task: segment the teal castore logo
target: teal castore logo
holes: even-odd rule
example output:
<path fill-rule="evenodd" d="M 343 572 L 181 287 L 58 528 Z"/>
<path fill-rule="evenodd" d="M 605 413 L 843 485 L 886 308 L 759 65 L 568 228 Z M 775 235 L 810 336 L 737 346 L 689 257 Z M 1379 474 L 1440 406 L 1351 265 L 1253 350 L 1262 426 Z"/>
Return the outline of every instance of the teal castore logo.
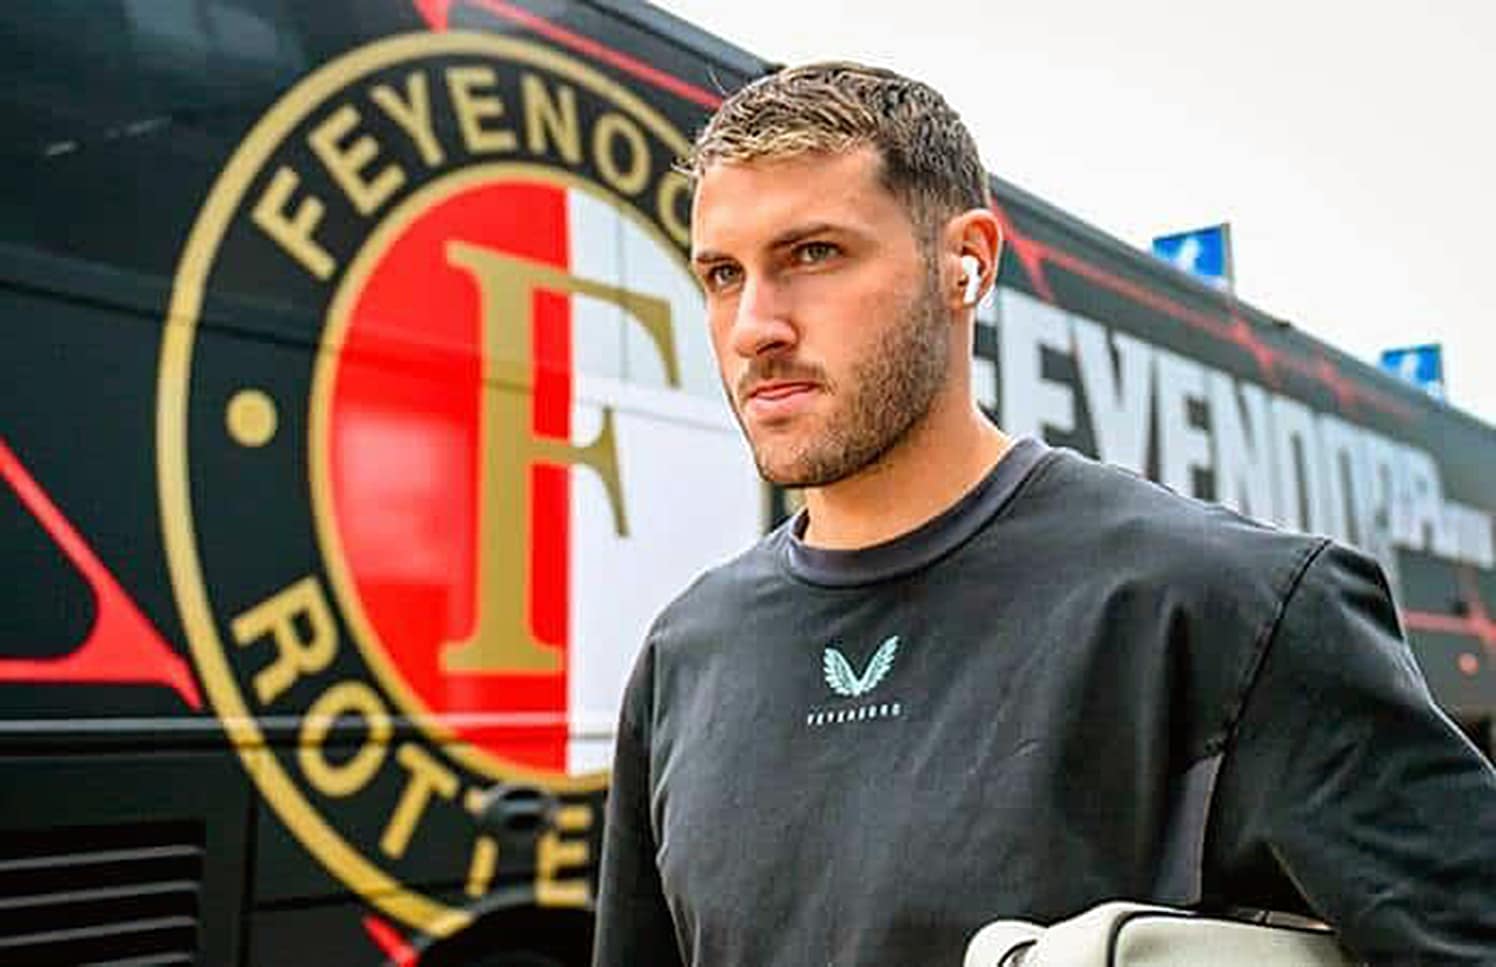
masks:
<path fill-rule="evenodd" d="M 889 674 L 898 655 L 900 640 L 898 636 L 891 636 L 881 644 L 859 674 L 840 650 L 832 645 L 823 650 L 822 669 L 824 679 L 833 694 L 840 698 L 863 698 L 879 686 Z M 876 719 L 899 718 L 904 713 L 901 701 L 881 701 L 852 705 L 838 703 L 832 707 L 814 709 L 807 715 L 806 724 L 815 727 Z"/>
<path fill-rule="evenodd" d="M 872 657 L 861 675 L 856 674 L 846 657 L 836 647 L 827 647 L 823 654 L 823 674 L 828 685 L 835 694 L 845 697 L 860 697 L 872 691 L 889 673 L 897 656 L 899 641 L 898 636 L 892 636 L 883 642 Z"/>

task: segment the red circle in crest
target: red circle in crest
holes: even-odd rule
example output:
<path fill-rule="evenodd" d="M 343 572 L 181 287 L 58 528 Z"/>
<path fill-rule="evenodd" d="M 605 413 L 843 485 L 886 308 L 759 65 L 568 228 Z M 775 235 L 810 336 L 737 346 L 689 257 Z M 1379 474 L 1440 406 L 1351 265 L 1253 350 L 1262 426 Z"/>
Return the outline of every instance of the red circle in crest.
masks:
<path fill-rule="evenodd" d="M 472 276 L 447 262 L 447 242 L 457 241 L 562 267 L 569 259 L 567 189 L 540 181 L 496 181 L 466 187 L 419 212 L 390 240 L 351 303 L 339 361 L 328 400 L 327 470 L 335 526 L 355 594 L 384 654 L 387 672 L 396 675 L 425 713 L 442 717 L 445 731 L 506 761 L 559 774 L 566 772 L 569 476 L 565 468 L 539 464 L 529 470 L 534 541 L 526 561 L 530 575 L 527 619 L 537 639 L 563 655 L 559 674 L 455 673 L 442 668 L 443 646 L 470 634 L 478 615 L 480 416 L 483 354 L 479 291 Z M 542 291 L 534 296 L 530 331 L 535 373 L 531 430 L 539 437 L 569 438 L 571 400 L 571 324 L 568 299 Z"/>

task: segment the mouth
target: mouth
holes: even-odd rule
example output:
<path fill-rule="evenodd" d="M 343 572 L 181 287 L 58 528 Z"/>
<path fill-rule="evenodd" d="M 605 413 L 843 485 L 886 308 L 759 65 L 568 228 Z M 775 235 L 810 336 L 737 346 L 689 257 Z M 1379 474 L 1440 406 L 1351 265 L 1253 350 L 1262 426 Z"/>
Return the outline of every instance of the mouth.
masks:
<path fill-rule="evenodd" d="M 768 381 L 758 384 L 745 396 L 743 406 L 744 413 L 756 419 L 770 421 L 786 419 L 807 408 L 815 396 L 821 389 L 817 383 L 806 381 Z"/>

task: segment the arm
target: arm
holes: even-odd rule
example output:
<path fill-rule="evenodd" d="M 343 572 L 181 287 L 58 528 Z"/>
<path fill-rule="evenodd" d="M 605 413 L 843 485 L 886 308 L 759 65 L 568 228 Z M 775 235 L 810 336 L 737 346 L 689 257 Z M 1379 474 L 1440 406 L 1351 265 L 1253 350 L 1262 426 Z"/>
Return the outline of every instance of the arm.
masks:
<path fill-rule="evenodd" d="M 676 967 L 681 964 L 673 922 L 666 902 L 655 858 L 657 849 L 649 810 L 650 721 L 653 702 L 653 649 L 648 645 L 640 657 L 626 691 L 618 730 L 604 836 L 593 960 L 594 967 Z"/>
<path fill-rule="evenodd" d="M 1376 563 L 1354 551 L 1328 544 L 1289 594 L 1228 748 L 1211 813 L 1207 889 L 1239 904 L 1280 906 L 1281 893 L 1254 885 L 1285 877 L 1355 954 L 1374 964 L 1489 963 L 1496 958 L 1496 773 L 1435 705 L 1400 633 L 1391 595 Z"/>

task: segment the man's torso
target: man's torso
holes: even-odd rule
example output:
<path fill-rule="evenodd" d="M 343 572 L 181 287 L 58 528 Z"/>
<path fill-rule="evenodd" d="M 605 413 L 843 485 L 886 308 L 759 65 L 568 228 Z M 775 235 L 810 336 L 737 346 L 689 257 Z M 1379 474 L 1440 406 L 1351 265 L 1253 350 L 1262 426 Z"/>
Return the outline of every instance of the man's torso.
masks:
<path fill-rule="evenodd" d="M 688 963 L 758 965 L 956 963 L 966 937 L 997 915 L 1052 920 L 1105 897 L 1159 897 L 1159 863 L 1177 834 L 1190 769 L 1219 756 L 1279 602 L 1319 542 L 1269 531 L 1216 509 L 1175 498 L 1144 482 L 1029 442 L 1009 456 L 979 492 L 915 535 L 867 552 L 826 553 L 806 548 L 781 529 L 739 560 L 707 576 L 661 617 L 653 635 L 654 691 L 650 720 L 650 801 L 661 879 Z"/>

